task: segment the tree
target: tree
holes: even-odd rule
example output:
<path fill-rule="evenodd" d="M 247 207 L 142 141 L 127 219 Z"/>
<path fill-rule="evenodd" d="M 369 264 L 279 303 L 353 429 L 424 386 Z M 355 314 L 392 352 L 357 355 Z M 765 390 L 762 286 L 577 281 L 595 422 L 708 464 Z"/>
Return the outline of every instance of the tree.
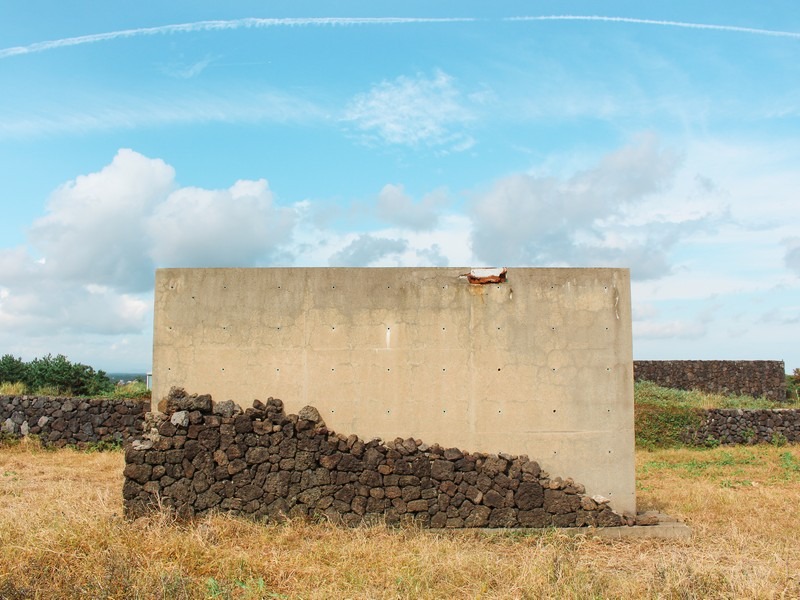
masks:
<path fill-rule="evenodd" d="M 10 354 L 5 354 L 0 359 L 0 383 L 14 383 L 25 382 L 27 375 L 27 365 L 20 358 L 16 358 Z"/>
<path fill-rule="evenodd" d="M 28 364 L 7 354 L 0 359 L 0 382 L 7 381 L 14 383 L 21 381 L 32 391 L 48 388 L 58 393 L 77 395 L 99 395 L 113 390 L 113 383 L 103 371 L 95 371 L 92 367 L 79 363 L 71 363 L 66 356 L 59 354 L 53 357 L 50 353 L 43 357 L 33 359 Z"/>

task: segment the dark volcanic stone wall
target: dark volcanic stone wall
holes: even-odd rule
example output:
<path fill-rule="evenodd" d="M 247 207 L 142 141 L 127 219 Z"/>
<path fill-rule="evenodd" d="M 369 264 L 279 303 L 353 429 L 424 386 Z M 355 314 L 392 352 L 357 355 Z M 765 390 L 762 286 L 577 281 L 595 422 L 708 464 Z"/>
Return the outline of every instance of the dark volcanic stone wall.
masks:
<path fill-rule="evenodd" d="M 37 435 L 45 444 L 57 446 L 73 445 L 82 446 L 88 443 L 109 442 L 123 442 L 132 436 L 141 435 L 145 414 L 150 408 L 150 399 L 135 399 L 75 398 L 32 396 L 0 396 L 0 432 L 8 435 L 25 436 L 30 434 Z"/>
<path fill-rule="evenodd" d="M 307 406 L 296 415 L 285 415 L 281 400 L 271 399 L 265 404 L 258 401 L 244 412 L 232 402 L 212 403 L 210 396 L 186 396 L 183 390 L 172 389 L 163 414 L 148 413 L 145 436 L 130 443 L 126 450 L 125 481 L 123 491 L 126 516 L 135 518 L 162 506 L 186 518 L 218 510 L 256 518 L 321 517 L 352 526 L 366 521 L 384 520 L 388 523 L 412 522 L 432 528 L 616 526 L 629 521 L 612 511 L 602 496 L 588 497 L 582 485 L 543 473 L 537 463 L 523 456 L 489 455 L 427 445 L 416 439 L 365 442 L 354 435 L 346 436 L 328 430 L 316 409 Z"/>
<path fill-rule="evenodd" d="M 740 444 L 800 442 L 800 409 L 747 410 L 743 409 L 708 409 L 703 411 L 705 415 L 705 421 L 698 429 L 687 433 L 687 442 L 703 445 L 715 442 L 726 444 Z"/>
<path fill-rule="evenodd" d="M 730 395 L 750 395 L 754 397 L 763 397 L 777 401 L 786 401 L 785 367 L 783 361 L 746 361 L 698 360 L 648 361 L 638 360 L 634 362 L 634 381 L 650 381 L 664 387 L 687 390 L 697 389 L 706 392 Z"/>

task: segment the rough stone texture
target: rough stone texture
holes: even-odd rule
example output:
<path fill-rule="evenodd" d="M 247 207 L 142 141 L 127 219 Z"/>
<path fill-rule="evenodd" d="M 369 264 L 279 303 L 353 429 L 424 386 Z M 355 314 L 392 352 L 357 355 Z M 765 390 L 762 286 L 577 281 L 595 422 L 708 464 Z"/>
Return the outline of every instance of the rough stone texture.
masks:
<path fill-rule="evenodd" d="M 686 442 L 702 445 L 717 442 L 724 444 L 753 444 L 767 442 L 779 443 L 786 442 L 800 442 L 800 409 L 747 410 L 743 409 L 707 409 L 699 412 L 706 414 L 703 424 L 695 430 L 686 433 Z"/>
<path fill-rule="evenodd" d="M 84 446 L 89 443 L 108 442 L 126 442 L 129 438 L 141 434 L 145 414 L 151 404 L 149 399 L 67 398 L 22 395 L 24 396 L 0 396 L 0 420 L 2 433 L 20 436 L 37 435 L 44 444 L 60 447 L 68 445 Z"/>
<path fill-rule="evenodd" d="M 353 435 L 347 436 L 328 430 L 317 410 L 305 406 L 298 415 L 284 413 L 282 401 L 270 398 L 266 404 L 257 401 L 240 415 L 220 416 L 230 411 L 194 401 L 183 390 L 173 389 L 165 405 L 176 412 L 146 414 L 144 436 L 127 444 L 123 496 L 126 516 L 136 518 L 162 506 L 185 518 L 213 511 L 225 511 L 254 518 L 321 517 L 349 526 L 380 519 L 390 524 L 413 522 L 424 527 L 449 528 L 482 527 L 504 528 L 541 527 L 618 526 L 628 521 L 608 507 L 607 500 L 598 503 L 585 496 L 583 486 L 568 478 L 551 477 L 526 456 L 492 455 L 424 444 L 421 440 L 399 438 L 389 443 L 376 439 L 366 442 Z"/>
<path fill-rule="evenodd" d="M 761 361 L 689 360 L 655 361 L 636 360 L 634 364 L 634 380 L 639 381 L 650 381 L 664 387 L 687 390 L 697 389 L 706 392 L 730 395 L 750 395 L 754 397 L 763 397 L 777 401 L 787 400 L 784 361 Z"/>

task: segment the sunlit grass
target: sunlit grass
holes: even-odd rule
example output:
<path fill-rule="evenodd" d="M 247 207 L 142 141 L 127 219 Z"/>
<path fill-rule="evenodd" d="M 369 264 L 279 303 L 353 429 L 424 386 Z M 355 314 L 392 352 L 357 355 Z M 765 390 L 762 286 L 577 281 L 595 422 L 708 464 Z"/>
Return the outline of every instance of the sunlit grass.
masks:
<path fill-rule="evenodd" d="M 660 406 L 679 406 L 687 408 L 707 409 L 714 408 L 759 409 L 788 408 L 796 406 L 795 402 L 779 402 L 767 399 L 763 397 L 757 398 L 747 395 L 728 395 L 708 393 L 697 390 L 688 391 L 662 387 L 650 382 L 643 381 L 634 383 L 634 398 L 636 403 L 649 404 Z"/>
<path fill-rule="evenodd" d="M 219 515 L 182 524 L 161 513 L 132 523 L 122 518 L 121 494 L 123 458 L 122 452 L 88 453 L 71 450 L 44 451 L 31 441 L 0 448 L 0 597 L 209 598 L 792 598 L 800 596 L 800 546 L 796 539 L 796 508 L 800 502 L 800 447 L 763 445 L 702 450 L 678 449 L 637 452 L 639 509 L 658 509 L 686 520 L 694 530 L 692 541 L 624 540 L 605 542 L 552 530 L 539 533 L 488 535 L 467 531 L 442 534 L 413 529 L 394 529 L 378 526 L 347 530 L 325 523 L 262 524 Z"/>

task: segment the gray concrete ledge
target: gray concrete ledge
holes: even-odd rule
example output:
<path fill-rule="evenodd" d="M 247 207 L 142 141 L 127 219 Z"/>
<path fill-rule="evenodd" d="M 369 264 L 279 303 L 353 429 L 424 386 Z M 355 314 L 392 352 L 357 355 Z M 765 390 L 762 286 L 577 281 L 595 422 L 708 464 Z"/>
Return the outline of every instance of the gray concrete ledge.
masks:
<path fill-rule="evenodd" d="M 648 539 L 687 540 L 691 539 L 691 530 L 687 525 L 680 523 L 666 523 L 657 525 L 641 526 L 563 528 L 546 529 L 538 528 L 519 528 L 497 529 L 476 528 L 446 529 L 430 529 L 426 530 L 435 533 L 451 533 L 478 532 L 488 535 L 501 535 L 538 534 L 542 535 L 552 532 L 561 533 L 571 536 L 588 536 L 606 540 L 621 539 Z"/>
<path fill-rule="evenodd" d="M 440 533 L 475 531 L 488 535 L 501 535 L 538 534 L 542 535 L 553 532 L 572 536 L 588 536 L 605 540 L 624 539 L 653 539 L 676 540 L 689 540 L 691 536 L 691 528 L 672 517 L 659 513 L 657 524 L 610 527 L 552 528 L 519 528 L 497 529 L 484 528 L 474 529 L 430 529 L 429 531 Z M 648 515 L 654 513 L 644 513 Z"/>

